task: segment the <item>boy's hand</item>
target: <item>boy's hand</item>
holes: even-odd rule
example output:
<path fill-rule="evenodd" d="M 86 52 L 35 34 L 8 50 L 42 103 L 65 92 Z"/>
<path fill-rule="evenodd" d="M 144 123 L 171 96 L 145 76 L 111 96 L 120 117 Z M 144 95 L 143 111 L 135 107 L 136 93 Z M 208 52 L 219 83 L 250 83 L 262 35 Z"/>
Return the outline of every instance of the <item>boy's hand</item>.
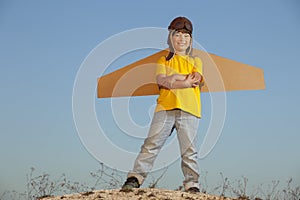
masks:
<path fill-rule="evenodd" d="M 186 79 L 187 86 L 191 87 L 195 87 L 199 86 L 200 83 L 202 79 L 202 75 L 201 77 L 200 73 L 196 72 L 192 72 L 194 73 L 189 74 Z"/>
<path fill-rule="evenodd" d="M 202 80 L 202 75 L 201 74 L 197 72 L 193 72 L 192 75 L 195 77 L 196 81 L 196 85 L 199 85 Z"/>
<path fill-rule="evenodd" d="M 195 87 L 193 86 L 197 81 L 194 75 L 192 73 L 188 75 L 187 76 L 184 82 L 185 82 L 187 88 L 191 87 Z"/>

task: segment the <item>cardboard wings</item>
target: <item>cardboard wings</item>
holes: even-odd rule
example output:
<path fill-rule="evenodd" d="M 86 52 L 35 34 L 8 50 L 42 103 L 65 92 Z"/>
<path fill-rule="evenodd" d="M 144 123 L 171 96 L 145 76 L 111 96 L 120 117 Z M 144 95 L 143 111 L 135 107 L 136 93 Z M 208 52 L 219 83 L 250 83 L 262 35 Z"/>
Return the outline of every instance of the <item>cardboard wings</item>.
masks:
<path fill-rule="evenodd" d="M 193 49 L 193 55 L 201 58 L 203 65 L 203 73 L 205 84 L 201 89 L 201 92 L 217 92 L 241 90 L 258 90 L 265 89 L 264 76 L 262 69 L 245 64 L 212 54 L 197 49 Z M 169 52 L 167 50 L 163 50 L 156 53 L 113 72 L 98 78 L 98 86 L 97 97 L 100 98 L 130 96 L 135 96 L 156 95 L 160 93 L 155 79 L 155 73 L 157 60 L 162 56 L 166 56 Z"/>

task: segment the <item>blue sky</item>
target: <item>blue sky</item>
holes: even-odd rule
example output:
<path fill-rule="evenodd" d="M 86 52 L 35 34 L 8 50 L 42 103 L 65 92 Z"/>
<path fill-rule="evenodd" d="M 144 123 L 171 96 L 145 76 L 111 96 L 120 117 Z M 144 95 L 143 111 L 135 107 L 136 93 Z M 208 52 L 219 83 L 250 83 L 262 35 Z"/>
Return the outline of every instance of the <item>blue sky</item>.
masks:
<path fill-rule="evenodd" d="M 40 172 L 46 172 L 56 177 L 63 173 L 74 180 L 88 180 L 89 172 L 98 169 L 97 160 L 87 151 L 79 139 L 73 119 L 72 108 L 72 91 L 77 72 L 87 55 L 101 42 L 113 35 L 133 28 L 150 27 L 166 27 L 173 18 L 180 15 L 189 17 L 195 26 L 193 38 L 209 52 L 264 69 L 267 90 L 230 92 L 226 94 L 227 100 L 227 110 L 224 128 L 218 143 L 209 155 L 199 161 L 202 171 L 208 171 L 211 184 L 217 184 L 219 180 L 219 172 L 233 180 L 244 176 L 248 177 L 252 184 L 269 183 L 273 180 L 284 182 L 291 177 L 300 185 L 299 106 L 300 98 L 299 94 L 300 12 L 300 3 L 295 0 L 239 1 L 235 0 L 223 1 L 193 1 L 185 2 L 165 1 L 133 1 L 127 3 L 123 1 L 53 1 L 29 1 L 1 0 L 0 5 L 0 127 L 0 188 L 24 190 L 26 181 L 26 175 L 32 165 Z M 138 123 L 147 124 L 149 120 L 148 107 L 155 103 L 156 96 L 133 98 L 132 103 L 132 117 Z M 177 161 L 170 168 L 161 184 L 163 187 L 176 188 L 181 182 L 182 175 L 174 176 L 180 173 L 180 166 Z M 203 94 L 203 118 L 200 123 L 199 135 L 208 126 L 210 118 L 210 94 Z M 140 54 L 132 54 L 111 66 L 113 70 L 142 58 Z M 104 131 L 122 134 L 107 112 Z M 99 115 L 109 104 L 109 98 L 94 102 Z M 130 144 L 118 141 L 123 146 L 133 146 L 137 151 L 141 142 Z"/>

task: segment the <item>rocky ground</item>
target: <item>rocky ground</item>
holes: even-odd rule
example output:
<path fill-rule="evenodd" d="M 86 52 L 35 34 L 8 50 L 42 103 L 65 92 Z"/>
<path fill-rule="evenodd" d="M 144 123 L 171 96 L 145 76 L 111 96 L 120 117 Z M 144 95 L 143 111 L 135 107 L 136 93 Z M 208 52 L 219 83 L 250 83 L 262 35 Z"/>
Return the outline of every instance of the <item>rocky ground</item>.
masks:
<path fill-rule="evenodd" d="M 135 189 L 131 192 L 122 192 L 119 190 L 100 190 L 82 193 L 74 194 L 70 194 L 61 196 L 53 197 L 49 197 L 39 198 L 42 200 L 62 200 L 60 199 L 67 200 L 233 200 L 232 198 L 222 197 L 206 194 L 201 193 L 197 194 L 193 194 L 181 191 L 168 190 L 164 189 L 150 188 L 144 188 L 140 189 Z"/>

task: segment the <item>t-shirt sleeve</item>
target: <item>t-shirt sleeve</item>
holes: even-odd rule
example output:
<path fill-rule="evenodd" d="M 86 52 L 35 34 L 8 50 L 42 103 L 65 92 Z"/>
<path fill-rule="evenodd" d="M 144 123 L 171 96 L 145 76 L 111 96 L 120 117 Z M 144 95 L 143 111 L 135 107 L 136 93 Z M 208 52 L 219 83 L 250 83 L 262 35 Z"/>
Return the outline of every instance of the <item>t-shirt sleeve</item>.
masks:
<path fill-rule="evenodd" d="M 166 74 L 166 69 L 165 65 L 166 59 L 163 55 L 157 62 L 156 72 L 155 76 L 159 75 L 160 74 Z"/>
<path fill-rule="evenodd" d="M 203 78 L 203 71 L 202 62 L 200 58 L 199 57 L 195 57 L 194 62 L 195 60 L 194 65 L 194 67 L 193 72 L 197 72 L 201 74 L 201 75 Z M 200 79 L 202 80 L 200 82 L 202 86 L 204 83 L 204 78 Z"/>
<path fill-rule="evenodd" d="M 193 72 L 197 72 L 201 74 L 203 76 L 202 62 L 200 58 L 199 57 L 195 57 L 194 62 L 194 68 Z"/>

